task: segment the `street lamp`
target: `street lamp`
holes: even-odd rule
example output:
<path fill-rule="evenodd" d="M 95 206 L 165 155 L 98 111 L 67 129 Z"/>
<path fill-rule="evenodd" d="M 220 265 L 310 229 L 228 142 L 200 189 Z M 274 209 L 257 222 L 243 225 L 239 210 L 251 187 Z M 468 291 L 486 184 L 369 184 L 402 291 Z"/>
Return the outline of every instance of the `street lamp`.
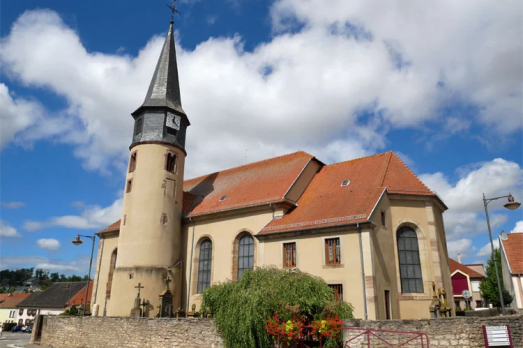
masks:
<path fill-rule="evenodd" d="M 93 255 L 96 236 L 94 234 L 93 236 L 81 235 L 78 234 L 75 240 L 71 242 L 76 246 L 82 245 L 83 241 L 79 238 L 82 237 L 88 238 L 92 240 L 92 247 L 90 259 L 89 269 L 88 278 L 88 282 L 86 287 L 86 291 L 84 301 L 83 315 L 85 316 L 86 312 L 86 307 L 89 287 L 90 281 L 90 276 L 92 264 Z"/>
<path fill-rule="evenodd" d="M 505 315 L 505 311 L 504 302 L 500 281 L 497 264 L 494 252 L 494 248 L 492 235 L 489 218 L 488 210 L 487 206 L 491 201 L 496 200 L 502 198 L 508 198 L 508 202 L 503 206 L 510 210 L 514 210 L 518 208 L 521 204 L 519 202 L 515 202 L 514 198 L 509 192 L 509 196 L 503 196 L 491 198 L 486 198 L 484 193 L 483 196 L 483 200 L 488 228 L 489 235 L 491 244 L 492 258 L 494 262 L 494 266 L 496 275 L 499 294 L 500 301 L 502 310 L 502 315 Z"/>

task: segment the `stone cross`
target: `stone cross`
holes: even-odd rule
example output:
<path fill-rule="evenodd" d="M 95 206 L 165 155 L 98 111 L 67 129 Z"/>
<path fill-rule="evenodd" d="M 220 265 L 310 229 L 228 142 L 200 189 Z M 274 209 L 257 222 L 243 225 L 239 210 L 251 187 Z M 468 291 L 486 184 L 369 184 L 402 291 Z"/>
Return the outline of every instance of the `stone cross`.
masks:
<path fill-rule="evenodd" d="M 138 289 L 137 299 L 138 298 L 140 297 L 140 290 L 145 287 L 141 286 L 141 282 L 140 282 L 137 284 L 139 285 L 134 287 Z"/>
<path fill-rule="evenodd" d="M 169 289 L 169 283 L 172 281 L 169 277 L 168 275 L 164 280 L 166 287 L 166 289 Z"/>

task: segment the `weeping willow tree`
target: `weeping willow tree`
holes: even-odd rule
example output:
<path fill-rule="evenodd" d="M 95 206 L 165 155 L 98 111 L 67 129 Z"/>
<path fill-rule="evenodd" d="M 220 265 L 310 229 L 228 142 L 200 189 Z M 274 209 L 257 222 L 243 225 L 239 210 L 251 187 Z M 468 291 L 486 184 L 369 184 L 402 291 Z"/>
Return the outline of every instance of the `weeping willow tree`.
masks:
<path fill-rule="evenodd" d="M 332 303 L 334 296 L 333 290 L 322 279 L 297 271 L 291 271 L 265 267 L 243 273 L 242 278 L 238 281 L 217 284 L 203 291 L 203 297 L 202 308 L 210 310 L 227 347 L 242 348 L 265 348 L 273 347 L 273 339 L 266 331 L 266 321 L 274 312 L 281 313 L 286 311 L 289 305 L 294 306 L 298 305 L 302 316 L 311 319 L 321 313 Z M 338 315 L 343 319 L 352 317 L 352 306 L 347 303 L 338 306 Z"/>

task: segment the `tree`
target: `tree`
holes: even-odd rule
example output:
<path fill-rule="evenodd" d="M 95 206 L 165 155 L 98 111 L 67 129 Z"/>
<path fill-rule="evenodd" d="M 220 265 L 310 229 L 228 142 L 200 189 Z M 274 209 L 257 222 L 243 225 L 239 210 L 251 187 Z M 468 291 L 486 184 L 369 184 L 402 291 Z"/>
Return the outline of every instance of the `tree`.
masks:
<path fill-rule="evenodd" d="M 53 282 L 58 282 L 60 280 L 60 276 L 58 272 L 54 272 L 50 274 L 50 280 Z"/>
<path fill-rule="evenodd" d="M 504 287 L 502 270 L 501 261 L 501 253 L 499 248 L 494 250 L 495 263 L 491 256 L 487 262 L 485 278 L 481 281 L 480 286 L 480 292 L 482 297 L 486 299 L 495 307 L 501 307 L 501 302 L 499 296 L 499 292 L 496 275 L 495 264 L 498 270 L 500 280 L 503 299 L 504 306 L 509 306 L 513 299 L 509 292 Z"/>
<path fill-rule="evenodd" d="M 245 348 L 265 348 L 274 347 L 273 339 L 266 330 L 267 319 L 275 313 L 282 314 L 288 311 L 290 307 L 299 308 L 300 315 L 310 320 L 322 313 L 334 299 L 334 292 L 323 279 L 298 271 L 283 270 L 270 267 L 262 267 L 253 271 L 249 270 L 244 272 L 241 279 L 237 281 L 216 284 L 203 291 L 202 311 L 210 310 L 225 342 L 226 347 Z M 337 315 L 342 319 L 352 317 L 352 306 L 345 302 L 335 307 Z"/>

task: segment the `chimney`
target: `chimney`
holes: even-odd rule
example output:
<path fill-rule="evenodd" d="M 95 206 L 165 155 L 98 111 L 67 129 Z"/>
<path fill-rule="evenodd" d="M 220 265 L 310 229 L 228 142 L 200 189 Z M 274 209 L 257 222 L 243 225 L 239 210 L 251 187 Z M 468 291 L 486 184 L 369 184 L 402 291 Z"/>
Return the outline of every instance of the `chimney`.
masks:
<path fill-rule="evenodd" d="M 459 254 L 457 255 L 458 261 L 458 263 L 462 264 L 461 255 Z"/>

